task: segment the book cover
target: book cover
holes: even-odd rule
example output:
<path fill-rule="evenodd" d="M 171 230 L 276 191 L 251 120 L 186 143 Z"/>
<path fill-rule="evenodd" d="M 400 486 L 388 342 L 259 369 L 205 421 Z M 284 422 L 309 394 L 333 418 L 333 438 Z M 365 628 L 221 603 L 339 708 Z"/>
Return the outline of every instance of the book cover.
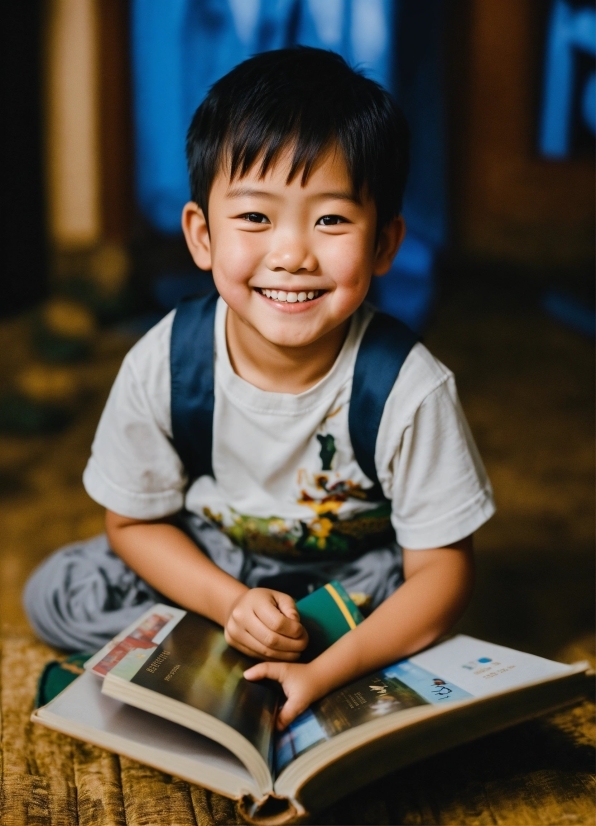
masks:
<path fill-rule="evenodd" d="M 298 601 L 296 605 L 300 615 L 301 622 L 307 630 L 309 637 L 309 643 L 300 660 L 307 662 L 313 659 L 332 644 L 364 619 L 360 611 L 341 584 L 335 580 Z"/>

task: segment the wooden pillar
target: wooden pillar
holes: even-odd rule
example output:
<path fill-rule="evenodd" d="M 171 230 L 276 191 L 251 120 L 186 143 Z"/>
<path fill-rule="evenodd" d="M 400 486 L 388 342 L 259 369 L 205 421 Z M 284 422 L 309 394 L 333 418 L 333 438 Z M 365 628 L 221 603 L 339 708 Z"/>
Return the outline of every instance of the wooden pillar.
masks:
<path fill-rule="evenodd" d="M 94 281 L 99 292 L 117 293 L 126 281 L 129 268 L 127 249 L 131 231 L 133 207 L 132 185 L 133 177 L 130 77 L 129 66 L 129 3 L 125 0 L 48 0 L 47 43 L 47 162 L 49 197 L 49 230 L 54 253 L 55 272 L 58 277 L 83 276 Z"/>
<path fill-rule="evenodd" d="M 50 0 L 48 13 L 47 52 L 48 79 L 47 84 L 47 159 L 49 202 L 49 228 L 53 245 L 60 250 L 87 248 L 98 243 L 101 237 L 101 222 L 99 184 L 98 120 L 97 33 L 96 3 L 92 0 Z"/>

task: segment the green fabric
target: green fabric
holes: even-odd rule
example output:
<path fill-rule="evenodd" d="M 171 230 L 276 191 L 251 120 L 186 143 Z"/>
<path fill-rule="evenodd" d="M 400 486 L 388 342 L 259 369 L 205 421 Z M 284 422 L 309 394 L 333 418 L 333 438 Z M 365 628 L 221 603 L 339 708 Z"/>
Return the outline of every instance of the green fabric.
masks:
<path fill-rule="evenodd" d="M 55 697 L 81 674 L 84 670 L 84 664 L 93 654 L 84 652 L 74 654 L 61 661 L 52 661 L 46 664 L 39 678 L 35 703 L 36 708 L 46 704 Z"/>

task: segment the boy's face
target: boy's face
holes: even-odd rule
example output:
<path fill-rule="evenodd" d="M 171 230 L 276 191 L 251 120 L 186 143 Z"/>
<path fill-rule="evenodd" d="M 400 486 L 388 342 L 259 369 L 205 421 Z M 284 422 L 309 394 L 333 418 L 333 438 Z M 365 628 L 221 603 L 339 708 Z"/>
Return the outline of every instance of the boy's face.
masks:
<path fill-rule="evenodd" d="M 216 176 L 209 197 L 209 228 L 200 209 L 193 203 L 187 204 L 183 214 L 183 226 L 191 254 L 200 269 L 212 270 L 216 287 L 228 306 L 228 325 L 234 325 L 247 342 L 254 336 L 275 347 L 298 348 L 343 338 L 349 318 L 365 299 L 372 275 L 382 275 L 388 270 L 404 234 L 403 220 L 398 217 L 376 237 L 376 208 L 372 199 L 357 200 L 343 158 L 339 153 L 329 152 L 311 173 L 306 184 L 302 186 L 300 173 L 288 184 L 290 157 L 287 153 L 274 163 L 263 178 L 259 177 L 259 163 L 255 164 L 244 177 L 231 180 L 223 169 Z"/>

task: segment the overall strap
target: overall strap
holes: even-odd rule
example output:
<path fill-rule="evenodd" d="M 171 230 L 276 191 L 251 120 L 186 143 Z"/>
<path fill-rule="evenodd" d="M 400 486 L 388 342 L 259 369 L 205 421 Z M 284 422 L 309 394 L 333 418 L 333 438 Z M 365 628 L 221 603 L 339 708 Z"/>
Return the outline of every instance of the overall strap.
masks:
<path fill-rule="evenodd" d="M 212 456 L 214 401 L 214 321 L 218 293 L 212 292 L 207 295 L 186 297 L 178 306 L 173 320 L 170 349 L 171 391 L 171 411 L 173 443 L 191 480 L 204 475 L 213 475 Z M 384 406 L 401 368 L 417 337 L 405 324 L 390 316 L 377 312 L 373 316 L 362 338 L 355 364 L 349 414 L 349 432 L 356 460 L 363 471 L 374 483 L 379 498 L 383 498 L 375 466 L 376 440 Z"/>
<path fill-rule="evenodd" d="M 417 336 L 402 322 L 384 313 L 375 312 L 362 338 L 355 364 L 349 412 L 349 433 L 356 460 L 368 478 L 372 480 L 379 498 L 384 498 L 378 478 L 375 463 L 375 451 L 378 432 L 385 404 L 405 360 L 417 340 Z"/>
<path fill-rule="evenodd" d="M 192 296 L 182 300 L 176 310 L 173 322 L 170 347 L 171 395 L 171 412 L 173 443 L 191 481 L 203 475 L 213 475 L 212 455 L 214 402 L 214 330 L 215 312 L 218 295 L 215 291 L 206 295 Z"/>

